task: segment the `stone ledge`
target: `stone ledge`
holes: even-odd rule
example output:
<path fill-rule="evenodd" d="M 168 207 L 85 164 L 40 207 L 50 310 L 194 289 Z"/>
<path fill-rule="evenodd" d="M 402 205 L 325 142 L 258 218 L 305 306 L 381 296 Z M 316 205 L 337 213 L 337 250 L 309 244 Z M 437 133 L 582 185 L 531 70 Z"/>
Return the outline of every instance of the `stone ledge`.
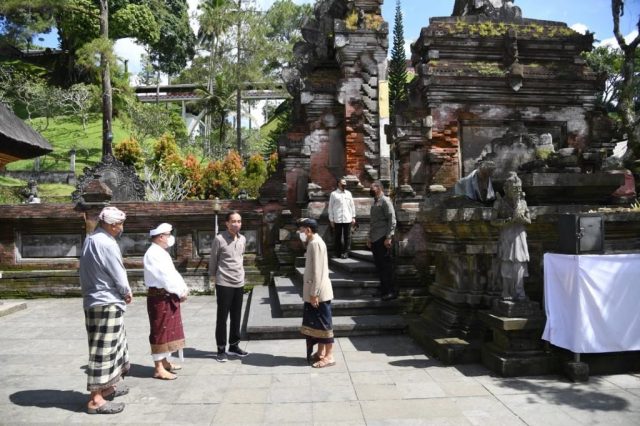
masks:
<path fill-rule="evenodd" d="M 10 302 L 4 301 L 0 303 L 0 317 L 6 316 L 21 310 L 26 310 L 27 306 L 26 302 Z"/>

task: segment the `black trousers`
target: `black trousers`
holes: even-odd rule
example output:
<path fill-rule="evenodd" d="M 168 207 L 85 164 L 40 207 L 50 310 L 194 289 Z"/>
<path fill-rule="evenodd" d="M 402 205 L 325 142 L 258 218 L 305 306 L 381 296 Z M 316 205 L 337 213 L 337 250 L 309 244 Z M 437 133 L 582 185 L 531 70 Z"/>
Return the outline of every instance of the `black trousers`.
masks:
<path fill-rule="evenodd" d="M 336 255 L 340 255 L 346 253 L 350 250 L 351 238 L 351 231 L 352 223 L 334 223 L 334 248 Z"/>
<path fill-rule="evenodd" d="M 393 266 L 391 254 L 391 249 L 384 246 L 385 237 L 382 238 L 373 242 L 371 246 L 375 266 L 380 277 L 380 289 L 381 295 L 386 295 L 395 291 L 392 279 L 393 273 Z"/>
<path fill-rule="evenodd" d="M 240 343 L 240 334 L 241 318 L 243 295 L 243 287 L 238 288 L 216 285 L 217 311 L 217 315 L 215 335 L 218 348 L 226 348 L 227 342 L 227 318 L 230 318 L 229 342 L 231 346 Z"/>

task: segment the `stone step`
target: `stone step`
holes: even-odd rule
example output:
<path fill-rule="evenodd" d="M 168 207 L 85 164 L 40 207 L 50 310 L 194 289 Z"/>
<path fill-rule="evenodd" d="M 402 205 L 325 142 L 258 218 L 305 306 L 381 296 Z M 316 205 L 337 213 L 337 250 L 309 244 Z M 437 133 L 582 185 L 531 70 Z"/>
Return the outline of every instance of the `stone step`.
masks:
<path fill-rule="evenodd" d="M 255 286 L 252 291 L 249 301 L 249 313 L 246 326 L 246 336 L 250 339 L 301 339 L 300 328 L 302 320 L 302 316 L 286 318 L 277 317 L 278 309 L 274 302 L 275 297 L 274 286 Z M 381 314 L 375 315 L 343 316 L 336 315 L 334 311 L 333 322 L 334 333 L 336 337 L 344 337 L 369 335 L 401 334 L 406 331 L 407 325 L 402 316 L 394 314 L 388 315 Z M 301 350 L 304 351 L 304 345 L 301 343 Z"/>
<path fill-rule="evenodd" d="M 346 259 L 338 258 L 331 258 L 329 262 L 330 268 L 338 271 L 342 271 L 351 274 L 375 274 L 376 270 L 375 265 L 370 261 L 350 257 Z"/>
<path fill-rule="evenodd" d="M 349 252 L 349 256 L 356 259 L 363 260 L 370 262 L 373 264 L 374 260 L 373 259 L 373 253 L 369 250 L 352 250 Z"/>
<path fill-rule="evenodd" d="M 372 296 L 379 288 L 380 282 L 376 275 L 370 274 L 365 275 L 359 274 L 346 274 L 330 270 L 329 275 L 335 296 L 338 297 Z M 304 267 L 297 267 L 295 270 L 296 274 L 294 278 L 294 283 L 302 283 L 304 271 Z"/>
<path fill-rule="evenodd" d="M 339 316 L 367 315 L 374 314 L 390 314 L 402 312 L 405 302 L 402 297 L 391 301 L 383 301 L 377 298 L 374 298 L 369 295 L 364 295 L 361 297 L 344 297 L 346 298 L 335 297 L 332 301 L 332 311 L 334 315 Z M 287 277 L 276 277 L 274 280 L 278 302 L 278 306 L 283 317 L 301 317 L 303 310 L 303 300 L 301 294 L 302 288 L 296 285 L 293 280 Z"/>

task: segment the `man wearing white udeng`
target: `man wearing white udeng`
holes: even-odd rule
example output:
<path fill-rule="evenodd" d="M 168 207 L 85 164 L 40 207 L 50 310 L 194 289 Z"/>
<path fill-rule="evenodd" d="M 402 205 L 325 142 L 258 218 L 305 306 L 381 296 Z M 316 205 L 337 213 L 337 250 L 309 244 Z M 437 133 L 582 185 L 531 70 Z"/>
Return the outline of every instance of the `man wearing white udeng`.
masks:
<path fill-rule="evenodd" d="M 188 288 L 182 277 L 175 268 L 171 256 L 167 250 L 175 244 L 175 238 L 172 234 L 173 227 L 167 223 L 162 223 L 150 232 L 151 244 L 144 256 L 144 281 L 148 288 L 147 301 L 147 308 L 150 325 L 150 333 L 149 338 L 153 360 L 155 365 L 154 378 L 165 380 L 173 380 L 177 378 L 174 372 L 183 368 L 178 365 L 170 363 L 168 359 L 172 352 L 182 350 L 185 345 L 185 341 L 180 308 L 180 303 L 186 300 L 188 293 Z"/>

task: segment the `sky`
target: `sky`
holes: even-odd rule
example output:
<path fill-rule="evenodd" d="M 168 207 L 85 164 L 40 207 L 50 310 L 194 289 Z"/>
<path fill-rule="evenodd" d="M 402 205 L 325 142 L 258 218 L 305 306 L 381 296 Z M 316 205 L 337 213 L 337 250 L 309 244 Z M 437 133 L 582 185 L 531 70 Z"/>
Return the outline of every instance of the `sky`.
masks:
<path fill-rule="evenodd" d="M 617 46 L 613 33 L 613 23 L 611 13 L 611 0 L 513 0 L 515 4 L 521 8 L 525 18 L 539 19 L 564 22 L 573 29 L 582 33 L 588 30 L 595 33 L 596 44 L 603 44 Z M 411 58 L 410 44 L 418 38 L 422 28 L 428 26 L 430 17 L 450 16 L 456 0 L 400 0 L 403 17 L 406 57 Z M 137 74 L 141 69 L 141 59 L 144 49 L 132 39 L 117 40 L 114 51 L 121 60 L 126 60 L 133 85 L 137 82 Z M 637 24 L 640 14 L 640 0 L 625 0 L 625 13 L 620 22 L 621 32 L 629 41 L 637 35 Z M 382 9 L 383 18 L 389 23 L 389 48 L 392 47 L 393 27 L 395 14 L 396 0 L 385 0 Z M 197 32 L 197 7 L 201 0 L 188 0 L 192 28 Z M 44 36 L 44 41 L 36 42 L 47 47 L 58 47 L 57 34 L 53 32 Z M 276 0 L 242 0 L 243 2 L 254 1 L 260 10 L 267 10 Z M 261 114 L 255 113 L 254 121 L 258 127 L 263 119 Z M 316 0 L 292 0 L 298 4 L 313 4 Z M 166 84 L 167 76 L 162 76 L 161 81 Z"/>
<path fill-rule="evenodd" d="M 595 33 L 595 39 L 603 43 L 611 45 L 617 45 L 613 38 L 613 26 L 611 12 L 610 0 L 515 0 L 515 4 L 522 9 L 524 17 L 528 18 L 559 21 L 564 22 L 577 31 L 582 32 L 588 30 Z M 401 8 L 403 13 L 404 35 L 408 59 L 410 56 L 409 45 L 418 38 L 421 28 L 428 26 L 430 17 L 445 16 L 450 16 L 455 0 L 401 0 Z M 140 57 L 144 49 L 129 38 L 117 42 L 115 48 L 117 55 L 123 59 L 127 59 L 130 73 L 134 74 L 140 71 Z M 622 34 L 634 36 L 637 29 L 636 25 L 640 14 L 640 0 L 625 0 L 625 14 L 620 20 Z M 384 19 L 389 23 L 389 46 L 392 47 L 392 35 L 396 4 L 396 0 L 386 0 L 381 8 Z M 195 17 L 199 0 L 188 0 L 191 18 L 192 26 L 197 27 L 197 21 Z M 55 35 L 48 35 L 45 40 L 46 47 L 57 47 L 57 39 Z M 257 5 L 264 10 L 271 6 L 275 0 L 255 0 Z M 294 0 L 296 4 L 309 3 L 313 4 L 316 0 Z"/>

